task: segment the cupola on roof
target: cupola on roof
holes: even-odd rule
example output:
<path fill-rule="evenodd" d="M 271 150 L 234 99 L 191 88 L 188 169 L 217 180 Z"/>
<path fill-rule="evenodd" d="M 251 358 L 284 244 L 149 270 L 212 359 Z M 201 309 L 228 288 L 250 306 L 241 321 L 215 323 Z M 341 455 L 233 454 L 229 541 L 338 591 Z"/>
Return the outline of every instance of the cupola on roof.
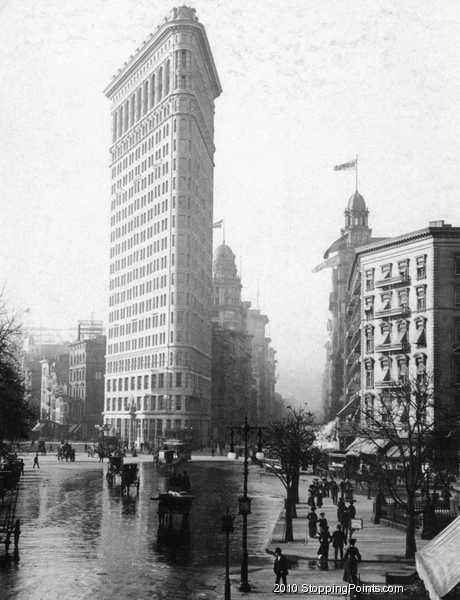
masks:
<path fill-rule="evenodd" d="M 214 263 L 214 275 L 218 277 L 231 278 L 237 277 L 237 272 L 235 260 L 235 256 L 232 250 L 229 246 L 225 244 L 221 244 L 216 250 L 216 257 Z"/>
<path fill-rule="evenodd" d="M 367 211 L 366 203 L 362 195 L 356 190 L 353 195 L 349 198 L 346 211 L 350 211 L 357 212 Z"/>

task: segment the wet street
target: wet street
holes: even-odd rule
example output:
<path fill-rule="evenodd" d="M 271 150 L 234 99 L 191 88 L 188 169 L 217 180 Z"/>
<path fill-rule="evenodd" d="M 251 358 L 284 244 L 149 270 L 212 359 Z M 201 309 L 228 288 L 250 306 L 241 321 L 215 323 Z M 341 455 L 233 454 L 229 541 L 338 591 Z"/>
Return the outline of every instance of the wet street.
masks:
<path fill-rule="evenodd" d="M 27 470 L 23 479 L 18 508 L 22 526 L 19 560 L 0 563 L 0 597 L 10 600 L 73 600 L 126 599 L 177 600 L 191 598 L 202 583 L 202 573 L 212 567 L 223 572 L 224 558 L 224 536 L 221 532 L 221 517 L 228 505 L 233 514 L 237 514 L 237 500 L 242 488 L 242 464 L 225 462 L 195 462 L 188 465 L 194 499 L 188 531 L 164 537 L 158 535 L 158 503 L 150 499 L 164 489 L 165 480 L 157 474 L 150 462 L 140 463 L 140 491 L 137 499 L 133 488 L 129 499 L 121 497 L 119 487 L 108 488 L 104 472 L 96 462 L 57 463 L 54 457 L 46 457 L 40 472 Z M 249 528 L 248 546 L 252 562 L 260 561 L 268 539 L 281 507 L 282 488 L 278 480 L 265 474 L 256 467 L 250 467 L 249 495 L 253 497 L 252 512 L 248 520 Z M 237 515 L 232 540 L 232 563 L 239 564 L 241 545 L 241 518 Z"/>

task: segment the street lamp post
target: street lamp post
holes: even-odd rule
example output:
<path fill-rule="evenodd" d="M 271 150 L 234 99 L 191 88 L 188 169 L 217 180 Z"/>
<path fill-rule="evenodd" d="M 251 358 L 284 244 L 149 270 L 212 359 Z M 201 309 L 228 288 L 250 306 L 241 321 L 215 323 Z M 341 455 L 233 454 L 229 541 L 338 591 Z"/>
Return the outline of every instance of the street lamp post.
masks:
<path fill-rule="evenodd" d="M 229 536 L 233 531 L 233 524 L 234 518 L 229 512 L 228 506 L 225 514 L 222 518 L 222 530 L 226 535 L 226 572 L 225 579 L 224 596 L 224 600 L 231 600 L 231 592 L 229 572 L 230 557 L 230 553 L 229 549 L 230 545 L 229 540 Z"/>
<path fill-rule="evenodd" d="M 243 495 L 239 497 L 239 512 L 242 516 L 243 523 L 242 536 L 242 548 L 241 577 L 239 590 L 246 593 L 250 591 L 251 587 L 248 581 L 248 560 L 247 537 L 247 518 L 251 511 L 251 498 L 247 496 L 248 478 L 249 471 L 248 466 L 248 437 L 250 432 L 258 430 L 258 450 L 256 454 L 257 459 L 262 460 L 264 456 L 262 450 L 262 429 L 259 427 L 251 427 L 248 423 L 246 415 L 242 430 L 244 442 L 244 446 Z M 236 455 L 234 451 L 234 427 L 230 428 L 231 436 L 230 452 L 228 454 L 229 459 L 235 459 Z"/>

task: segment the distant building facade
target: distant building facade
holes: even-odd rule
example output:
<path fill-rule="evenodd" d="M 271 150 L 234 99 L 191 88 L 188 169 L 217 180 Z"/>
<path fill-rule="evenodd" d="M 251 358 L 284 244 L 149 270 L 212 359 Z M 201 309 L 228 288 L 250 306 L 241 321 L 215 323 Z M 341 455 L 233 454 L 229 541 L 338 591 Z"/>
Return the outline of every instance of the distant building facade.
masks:
<path fill-rule="evenodd" d="M 249 309 L 247 316 L 247 328 L 248 332 L 251 337 L 251 361 L 253 385 L 252 390 L 252 402 L 255 406 L 255 413 L 258 425 L 265 425 L 271 420 L 274 408 L 276 377 L 276 352 L 271 345 L 271 339 L 266 336 L 266 327 L 269 321 L 268 317 L 258 309 Z"/>
<path fill-rule="evenodd" d="M 88 337 L 88 332 L 81 331 L 82 338 L 69 345 L 69 433 L 82 439 L 90 439 L 96 435 L 95 425 L 102 425 L 102 414 L 104 407 L 104 384 L 105 362 L 106 340 L 105 336 L 92 333 L 92 337 Z"/>
<path fill-rule="evenodd" d="M 194 9 L 184 6 L 174 9 L 150 37 L 119 71 L 104 92 L 112 102 L 110 284 L 104 422 L 123 438 L 137 445 L 144 443 L 155 444 L 164 438 L 185 430 L 191 431 L 196 443 L 208 443 L 210 435 L 213 182 L 214 162 L 214 101 L 222 91 L 204 26 L 198 21 Z"/>
<path fill-rule="evenodd" d="M 52 421 L 61 425 L 67 425 L 69 422 L 69 400 L 68 389 L 69 367 L 69 356 L 67 352 L 66 354 L 61 354 L 52 359 L 44 359 L 40 361 L 41 367 L 41 397 L 40 420 L 45 420 Z"/>
<path fill-rule="evenodd" d="M 460 415 L 460 227 L 453 227 L 440 221 L 430 223 L 427 228 L 373 243 L 357 249 L 349 280 L 348 327 L 344 376 L 347 401 L 362 407 L 361 414 L 379 409 L 383 403 L 393 412 L 397 408 L 390 392 L 400 383 L 413 378 L 431 376 L 433 383 L 434 404 L 452 416 L 451 424 L 453 431 Z"/>
<path fill-rule="evenodd" d="M 241 281 L 238 275 L 233 252 L 228 245 L 223 244 L 217 248 L 213 276 L 212 349 L 212 402 L 211 407 L 212 441 L 222 447 L 228 435 L 228 426 L 240 424 L 246 414 L 249 420 L 255 422 L 255 405 L 251 403 L 252 396 L 251 339 L 247 331 L 247 304 L 241 300 Z"/>

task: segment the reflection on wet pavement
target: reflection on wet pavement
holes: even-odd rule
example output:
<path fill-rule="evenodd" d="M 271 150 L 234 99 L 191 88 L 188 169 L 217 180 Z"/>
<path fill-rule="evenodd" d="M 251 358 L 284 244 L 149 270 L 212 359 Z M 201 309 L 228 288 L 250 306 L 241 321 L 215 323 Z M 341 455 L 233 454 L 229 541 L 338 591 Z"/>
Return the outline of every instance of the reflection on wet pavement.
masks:
<path fill-rule="evenodd" d="M 39 473 L 26 472 L 18 506 L 22 527 L 19 563 L 11 562 L 0 564 L 0 597 L 17 600 L 97 600 L 101 599 L 122 600 L 134 599 L 171 600 L 190 598 L 204 569 L 215 566 L 220 570 L 224 562 L 224 537 L 221 531 L 221 517 L 228 505 L 233 513 L 237 514 L 237 500 L 242 484 L 242 465 L 231 463 L 191 463 L 187 469 L 192 482 L 194 499 L 188 529 L 181 531 L 178 521 L 173 533 L 158 531 L 157 503 L 150 498 L 164 488 L 164 481 L 148 462 L 140 465 L 141 485 L 138 499 L 133 489 L 129 498 L 120 497 L 119 487 L 108 488 L 103 471 L 90 463 L 77 463 L 68 467 L 49 464 Z M 276 480 L 251 466 L 248 493 L 253 497 L 252 512 L 248 520 L 248 544 L 251 555 L 263 555 L 266 542 L 281 506 L 281 486 Z M 237 515 L 232 540 L 232 560 L 236 565 L 240 559 L 241 537 L 241 521 Z"/>

